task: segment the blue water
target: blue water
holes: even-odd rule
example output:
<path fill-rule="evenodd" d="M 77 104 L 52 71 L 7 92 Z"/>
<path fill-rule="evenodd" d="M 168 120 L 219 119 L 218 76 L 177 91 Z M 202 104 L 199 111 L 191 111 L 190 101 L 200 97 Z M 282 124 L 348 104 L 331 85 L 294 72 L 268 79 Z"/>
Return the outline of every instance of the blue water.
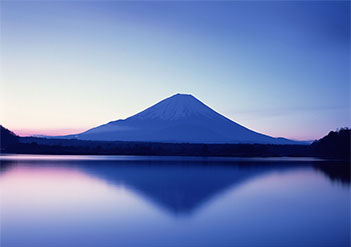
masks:
<path fill-rule="evenodd" d="M 17 247 L 34 246 L 224 246 L 350 246 L 350 180 L 343 169 L 330 169 L 330 162 L 312 159 L 294 158 L 249 159 L 172 157 L 88 156 L 1 155 L 0 184 L 1 193 L 0 218 L 1 247 L 13 246 Z"/>

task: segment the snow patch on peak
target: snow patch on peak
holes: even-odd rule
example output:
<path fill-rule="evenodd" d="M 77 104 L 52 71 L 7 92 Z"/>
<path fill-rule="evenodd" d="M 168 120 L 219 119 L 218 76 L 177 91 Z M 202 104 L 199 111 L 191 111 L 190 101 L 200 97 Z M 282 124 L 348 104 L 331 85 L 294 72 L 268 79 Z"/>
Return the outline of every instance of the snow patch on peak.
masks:
<path fill-rule="evenodd" d="M 178 96 L 183 97 L 191 97 L 196 98 L 194 96 L 190 94 L 178 93 L 174 95 L 169 98 L 174 97 L 180 97 Z"/>
<path fill-rule="evenodd" d="M 219 114 L 207 106 L 196 98 L 190 94 L 182 94 L 178 93 L 165 99 L 141 112 L 129 118 L 130 119 L 136 119 L 143 120 L 147 119 L 152 120 L 158 119 L 163 120 L 174 120 L 192 117 L 198 117 L 200 116 L 210 118 L 218 117 L 221 114 Z"/>

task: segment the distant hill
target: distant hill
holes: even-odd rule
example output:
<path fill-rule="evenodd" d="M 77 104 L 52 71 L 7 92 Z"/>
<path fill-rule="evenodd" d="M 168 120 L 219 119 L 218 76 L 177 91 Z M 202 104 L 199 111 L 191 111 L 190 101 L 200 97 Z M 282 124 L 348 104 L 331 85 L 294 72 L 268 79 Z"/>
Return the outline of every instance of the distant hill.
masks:
<path fill-rule="evenodd" d="M 0 151 L 8 149 L 9 147 L 14 145 L 18 143 L 19 137 L 16 135 L 11 131 L 1 125 L 0 126 Z"/>
<path fill-rule="evenodd" d="M 350 160 L 350 129 L 342 129 L 338 131 L 332 131 L 326 136 L 310 145 L 287 145 L 265 144 L 217 144 L 183 143 L 138 142 L 116 141 L 93 141 L 73 139 L 62 139 L 31 137 L 19 137 L 9 130 L 0 125 L 1 140 L 0 138 L 1 152 L 6 153 L 39 154 L 57 154 L 98 155 L 159 155 L 182 156 L 217 156 L 240 157 L 315 157 L 333 159 Z"/>
<path fill-rule="evenodd" d="M 91 129 L 79 134 L 67 136 L 63 138 L 74 138 L 82 140 L 117 141 L 147 142 L 180 143 L 223 144 L 307 144 L 309 143 L 295 141 L 282 138 L 274 138 L 251 130 L 227 118 L 213 110 L 192 95 L 184 94 L 177 94 L 163 100 L 141 112 L 124 120 L 113 121 L 108 123 Z"/>
<path fill-rule="evenodd" d="M 12 132 L 1 126 L 1 143 L 1 153 L 38 154 L 95 155 L 142 155 L 196 156 L 216 156 L 239 157 L 279 157 L 284 156 L 291 157 L 310 156 L 309 145 L 284 145 L 262 144 L 212 144 L 190 143 L 172 143 L 150 142 L 107 141 L 93 141 L 74 139 L 56 138 L 24 137 L 17 136 Z"/>
<path fill-rule="evenodd" d="M 311 147 L 315 156 L 327 158 L 337 158 L 350 160 L 351 140 L 351 129 L 347 128 L 342 128 L 336 131 L 332 131 L 326 136 L 312 143 Z"/>

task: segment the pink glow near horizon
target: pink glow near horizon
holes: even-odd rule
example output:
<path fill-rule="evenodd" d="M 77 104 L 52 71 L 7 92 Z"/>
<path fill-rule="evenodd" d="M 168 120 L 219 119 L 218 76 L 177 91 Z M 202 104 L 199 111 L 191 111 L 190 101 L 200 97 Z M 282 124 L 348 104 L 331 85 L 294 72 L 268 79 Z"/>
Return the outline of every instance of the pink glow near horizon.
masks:
<path fill-rule="evenodd" d="M 9 129 L 12 131 L 16 134 L 23 137 L 27 136 L 40 135 L 54 136 L 67 135 L 80 133 L 87 130 L 86 128 L 61 128 L 57 129 L 12 129 L 14 130 Z"/>

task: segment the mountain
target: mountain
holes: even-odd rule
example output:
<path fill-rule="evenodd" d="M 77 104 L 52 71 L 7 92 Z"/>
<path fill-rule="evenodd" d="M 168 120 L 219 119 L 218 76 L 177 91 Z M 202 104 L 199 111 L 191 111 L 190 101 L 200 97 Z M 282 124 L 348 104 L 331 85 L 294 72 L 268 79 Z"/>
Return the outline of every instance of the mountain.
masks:
<path fill-rule="evenodd" d="M 185 94 L 177 94 L 163 100 L 158 103 L 135 115 L 123 120 L 113 121 L 76 135 L 65 136 L 65 138 L 75 138 L 83 140 L 125 141 L 156 142 L 181 143 L 249 143 L 272 144 L 306 144 L 299 142 L 290 140 L 283 138 L 275 138 L 255 132 L 236 123 L 213 110 L 191 95 Z"/>

